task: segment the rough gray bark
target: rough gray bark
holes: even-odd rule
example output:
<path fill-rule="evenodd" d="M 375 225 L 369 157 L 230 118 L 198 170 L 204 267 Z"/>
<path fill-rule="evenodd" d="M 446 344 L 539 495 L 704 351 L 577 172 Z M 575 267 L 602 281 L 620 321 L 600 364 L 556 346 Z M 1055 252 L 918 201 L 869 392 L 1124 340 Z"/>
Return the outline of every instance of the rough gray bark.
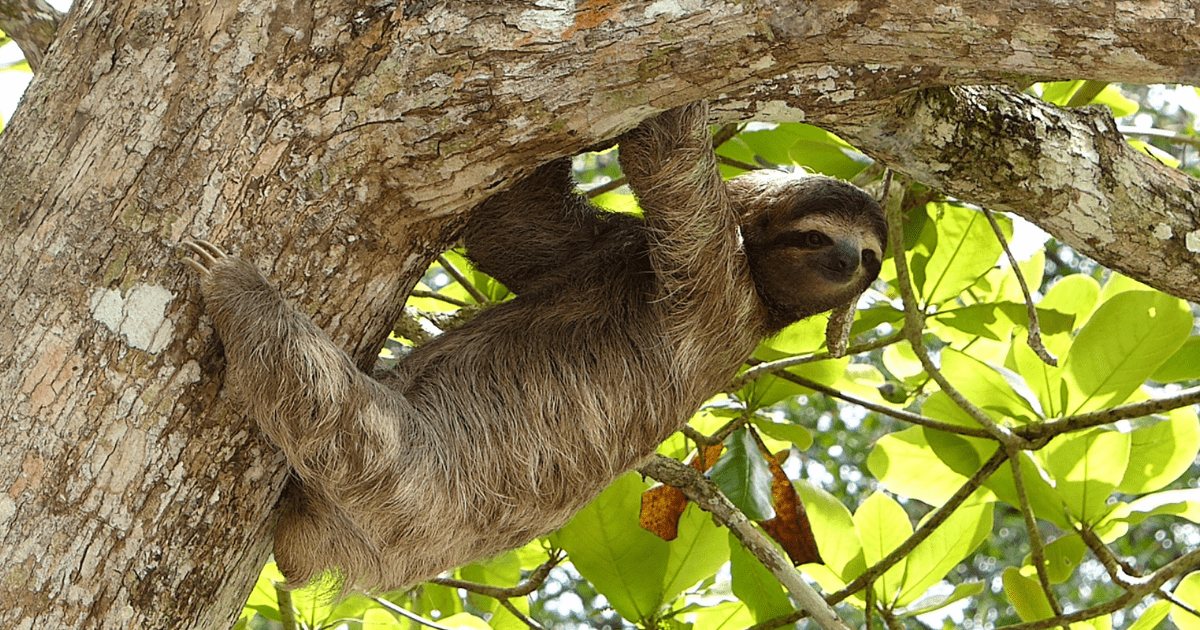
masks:
<path fill-rule="evenodd" d="M 855 121 L 877 114 L 900 90 L 965 83 L 1010 83 L 1057 77 L 1199 83 L 1200 2 L 1136 3 L 1034 1 L 869 3 L 827 0 L 806 3 L 665 1 L 426 2 L 374 3 L 251 0 L 182 6 L 117 0 L 80 4 L 68 19 L 0 144 L 0 481 L 0 627 L 222 628 L 236 614 L 265 554 L 271 506 L 286 476 L 281 459 L 221 393 L 222 356 L 175 246 L 185 236 L 206 237 L 252 259 L 365 366 L 388 331 L 407 290 L 437 252 L 452 242 L 465 210 L 524 171 L 629 128 L 650 113 L 700 98 L 713 98 L 725 119 L 754 115 L 814 122 L 852 131 L 863 148 L 885 159 L 902 158 L 886 123 L 870 128 Z M 969 190 L 994 195 L 1005 182 L 982 179 Z M 1014 161 L 1013 172 L 1037 179 L 1037 166 Z M 1193 227 L 1168 222 L 1177 237 Z M 1015 201 L 1005 209 L 1037 215 Z M 1054 231 L 1075 229 L 1045 218 Z"/>

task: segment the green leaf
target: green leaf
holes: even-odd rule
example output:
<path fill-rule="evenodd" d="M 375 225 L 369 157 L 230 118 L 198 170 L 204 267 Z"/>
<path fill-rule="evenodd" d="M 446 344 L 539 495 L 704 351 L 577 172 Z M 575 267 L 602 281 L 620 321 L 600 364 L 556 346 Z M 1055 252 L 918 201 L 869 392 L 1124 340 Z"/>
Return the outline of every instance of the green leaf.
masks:
<path fill-rule="evenodd" d="M 867 463 L 869 471 L 884 487 L 895 494 L 920 500 L 931 505 L 941 505 L 966 482 L 967 477 L 946 464 L 929 444 L 924 430 L 919 427 L 913 427 L 880 437 L 868 456 Z"/>
<path fill-rule="evenodd" d="M 1112 296 L 1093 315 L 1077 336 L 1066 358 L 1064 376 L 1071 393 L 1071 413 L 1081 413 L 1122 403 L 1169 358 L 1180 348 L 1190 335 L 1193 323 L 1191 312 L 1183 301 L 1158 291 L 1128 291 Z"/>
<path fill-rule="evenodd" d="M 763 433 L 772 438 L 790 443 L 796 446 L 799 450 L 804 451 L 811 447 L 813 443 L 813 435 L 807 428 L 797 424 L 774 422 L 766 418 L 755 416 L 752 420 L 755 427 Z"/>
<path fill-rule="evenodd" d="M 976 549 L 991 532 L 993 523 L 993 504 L 989 503 L 960 506 L 928 537 L 909 553 L 903 589 L 896 603 L 902 606 L 914 602 L 932 586 L 940 581 L 957 565 Z"/>
<path fill-rule="evenodd" d="M 1065 517 L 1063 500 L 1056 490 L 1042 477 L 1043 473 L 1028 453 L 1019 453 L 1022 477 L 1025 484 L 1026 494 L 1036 516 L 1052 523 L 1064 529 L 1070 529 L 1070 525 Z M 1005 464 L 983 484 L 994 492 L 999 498 L 1016 509 L 1020 506 L 1013 479 L 1011 464 Z"/>
<path fill-rule="evenodd" d="M 1135 138 L 1127 138 L 1126 141 L 1129 145 L 1157 161 L 1170 168 L 1179 168 L 1181 161 L 1173 155 L 1143 140 Z"/>
<path fill-rule="evenodd" d="M 1142 497 L 1128 504 L 1129 515 L 1122 519 L 1132 524 L 1140 523 L 1150 516 L 1159 515 L 1169 515 L 1181 517 L 1196 523 L 1200 523 L 1200 489 L 1185 489 L 1159 492 Z"/>
<path fill-rule="evenodd" d="M 1189 467 L 1200 451 L 1200 424 L 1194 407 L 1190 406 L 1167 412 L 1167 419 L 1149 426 L 1138 428 L 1130 433 L 1131 443 L 1128 468 L 1117 489 L 1126 494 L 1139 495 L 1161 489 L 1180 477 Z"/>
<path fill-rule="evenodd" d="M 677 538 L 669 543 L 669 555 L 663 572 L 662 601 L 668 603 L 699 582 L 716 574 L 729 558 L 729 543 L 724 528 L 718 527 L 710 516 L 695 505 L 689 504 L 679 522 Z"/>
<path fill-rule="evenodd" d="M 728 601 L 714 605 L 701 607 L 694 612 L 695 619 L 693 627 L 697 630 L 741 630 L 754 624 L 755 620 L 753 615 L 748 606 L 743 601 Z"/>
<path fill-rule="evenodd" d="M 962 352 L 945 348 L 942 352 L 942 368 L 944 373 L 949 375 L 954 385 L 966 398 L 977 406 L 992 413 L 993 418 L 997 420 L 1007 417 L 1029 422 L 1040 419 L 1041 411 L 1035 395 L 1018 375 L 1001 367 L 986 364 Z"/>
<path fill-rule="evenodd" d="M 768 465 L 759 451 L 754 439 L 745 428 L 740 428 L 729 436 L 725 442 L 725 451 L 709 473 L 709 477 L 718 485 L 731 502 L 749 518 L 755 521 L 768 520 L 775 517 L 775 511 L 772 504 L 771 486 L 773 477 Z"/>
<path fill-rule="evenodd" d="M 945 607 L 957 601 L 980 594 L 985 588 L 983 581 L 977 581 L 956 585 L 951 593 L 944 595 L 935 595 L 920 600 L 899 612 L 899 616 L 908 617 L 919 616 Z"/>
<path fill-rule="evenodd" d="M 1134 623 L 1128 626 L 1127 630 L 1152 630 L 1158 626 L 1167 616 L 1171 609 L 1171 604 L 1166 601 L 1158 601 L 1146 608 Z"/>
<path fill-rule="evenodd" d="M 912 526 L 905 511 L 897 502 L 881 492 L 874 492 L 860 505 L 853 518 L 856 532 L 862 545 L 865 562 L 869 566 L 876 564 L 906 540 L 913 532 Z M 875 590 L 881 602 L 890 606 L 901 593 L 908 562 L 907 558 L 898 562 L 875 581 Z"/>
<path fill-rule="evenodd" d="M 846 535 L 855 528 L 854 520 L 849 510 L 835 497 L 826 491 L 807 481 L 800 480 L 793 483 L 805 507 L 820 553 L 828 568 L 848 582 L 860 575 L 865 568 L 863 548 L 857 537 Z"/>
<path fill-rule="evenodd" d="M 937 243 L 926 265 L 923 283 L 918 288 L 924 304 L 941 304 L 958 296 L 982 277 L 997 263 L 1002 250 L 986 218 L 981 212 L 950 203 L 929 204 L 933 210 L 937 235 Z M 1012 237 L 1011 221 L 1004 217 L 996 217 L 1007 237 Z"/>
<path fill-rule="evenodd" d="M 1061 537 L 1045 546 L 1044 551 L 1048 579 L 1053 584 L 1060 584 L 1067 581 L 1081 561 L 1086 550 L 1086 546 L 1078 534 L 1070 534 Z M 1028 564 L 1032 564 L 1031 560 L 1027 559 Z"/>
<path fill-rule="evenodd" d="M 1051 310 L 1074 316 L 1075 328 L 1080 328 L 1086 323 L 1095 309 L 1100 295 L 1100 285 L 1088 275 L 1076 274 L 1061 278 L 1048 289 L 1045 296 L 1038 305 L 1041 309 Z"/>
<path fill-rule="evenodd" d="M 622 617 L 635 622 L 655 615 L 663 603 L 662 592 L 665 571 L 670 555 L 669 544 L 639 526 L 638 521 L 642 493 L 647 487 L 634 472 L 619 478 L 551 538 L 553 543 L 568 552 L 571 562 L 583 577 L 592 583 Z"/>
<path fill-rule="evenodd" d="M 1173 592 L 1176 598 L 1189 605 L 1194 609 L 1200 609 L 1200 573 L 1194 572 L 1187 575 L 1182 579 Z M 1200 630 L 1200 618 L 1184 609 L 1178 606 L 1172 605 L 1170 614 L 1170 618 L 1180 630 Z"/>
<path fill-rule="evenodd" d="M 1054 480 L 1056 490 L 1066 506 L 1075 517 L 1088 524 L 1095 524 L 1109 511 L 1107 500 L 1125 474 L 1129 458 L 1131 440 L 1129 434 L 1095 429 L 1087 431 L 1057 436 L 1043 449 L 1036 454 Z"/>
<path fill-rule="evenodd" d="M 1161 383 L 1169 383 L 1196 380 L 1200 380 L 1200 337 L 1189 337 L 1176 353 L 1174 354 L 1155 371 L 1150 378 Z"/>
<path fill-rule="evenodd" d="M 1033 621 L 1050 618 L 1054 615 L 1053 611 L 1037 580 L 1024 576 L 1016 567 L 1009 566 L 1004 570 L 1002 578 L 1004 589 L 1010 603 L 1023 621 Z"/>
<path fill-rule="evenodd" d="M 760 622 L 790 613 L 794 609 L 780 583 L 762 563 L 745 549 L 732 533 L 728 533 L 731 568 L 732 593 L 750 609 L 756 622 Z"/>

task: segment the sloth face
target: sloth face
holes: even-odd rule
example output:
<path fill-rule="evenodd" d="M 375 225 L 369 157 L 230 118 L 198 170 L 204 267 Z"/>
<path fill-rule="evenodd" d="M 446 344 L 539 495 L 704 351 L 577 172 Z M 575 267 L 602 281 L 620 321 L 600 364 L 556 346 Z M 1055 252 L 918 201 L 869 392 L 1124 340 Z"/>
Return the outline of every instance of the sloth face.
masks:
<path fill-rule="evenodd" d="M 863 191 L 847 183 L 828 177 L 763 171 L 742 176 L 729 181 L 730 196 L 742 209 L 742 229 L 745 249 L 758 295 L 768 310 L 771 328 L 777 329 L 814 314 L 839 306 L 856 297 L 877 277 L 881 265 L 886 237 L 886 226 L 880 206 Z"/>

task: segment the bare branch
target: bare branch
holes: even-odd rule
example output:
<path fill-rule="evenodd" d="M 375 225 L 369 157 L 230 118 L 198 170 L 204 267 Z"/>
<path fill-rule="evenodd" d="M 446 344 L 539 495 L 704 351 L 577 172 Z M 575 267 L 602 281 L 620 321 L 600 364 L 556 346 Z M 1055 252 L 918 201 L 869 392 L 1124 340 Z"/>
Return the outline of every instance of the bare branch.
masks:
<path fill-rule="evenodd" d="M 1111 613 L 1126 607 L 1150 594 L 1157 592 L 1167 581 L 1185 574 L 1200 565 L 1200 549 L 1196 549 L 1174 560 L 1161 568 L 1148 578 L 1142 578 L 1136 585 L 1130 586 L 1123 595 L 1102 604 L 1052 618 L 1005 626 L 1002 630 L 1042 630 L 1078 621 L 1082 621 Z"/>
<path fill-rule="evenodd" d="M 901 409 L 896 409 L 884 406 L 829 387 L 806 378 L 789 372 L 781 372 L 776 376 L 826 395 L 852 403 L 872 411 L 914 424 L 938 430 L 961 435 L 984 438 L 994 439 L 993 435 L 986 430 L 960 426 L 943 422 Z"/>
<path fill-rule="evenodd" d="M 952 386 L 933 363 L 924 344 L 922 337 L 926 315 L 920 308 L 912 287 L 904 244 L 904 230 L 903 193 L 893 193 L 889 191 L 885 196 L 885 205 L 889 226 L 889 244 L 892 250 L 897 274 L 897 281 L 905 308 L 905 320 L 903 331 L 915 354 L 928 374 L 934 379 L 945 393 L 993 437 L 1007 448 L 1027 448 L 1028 443 L 1009 429 L 994 422 L 985 412 L 974 405 Z"/>
<path fill-rule="evenodd" d="M 501 600 L 518 597 L 524 597 L 541 587 L 547 578 L 550 571 L 562 561 L 565 556 L 558 554 L 554 554 L 545 562 L 540 565 L 526 577 L 524 581 L 516 586 L 504 588 L 470 582 L 449 578 L 435 578 L 429 582 L 451 588 L 462 589 L 477 594 Z"/>
<path fill-rule="evenodd" d="M 1069 432 L 1113 423 L 1120 420 L 1136 418 L 1163 412 L 1190 405 L 1200 403 L 1200 387 L 1183 391 L 1175 395 L 1076 415 L 1045 423 L 1027 425 L 1016 429 L 1015 432 L 1026 439 L 1043 441 L 1050 437 Z"/>
<path fill-rule="evenodd" d="M 1040 324 L 1035 306 L 1028 286 L 1023 274 L 993 213 L 985 207 L 983 212 L 992 228 L 994 233 L 1009 261 L 1024 296 L 1029 324 L 1027 339 L 1029 346 L 1042 361 L 1051 366 L 1058 366 L 1058 361 L 1045 347 L 1041 340 Z"/>
<path fill-rule="evenodd" d="M 470 295 L 480 304 L 486 304 L 491 301 L 481 292 L 443 255 L 439 255 L 437 260 L 451 277 L 452 277 L 467 290 Z"/>
<path fill-rule="evenodd" d="M 829 352 L 820 352 L 809 355 L 796 356 L 769 362 L 762 362 L 752 358 L 746 363 L 753 366 L 744 372 L 735 379 L 730 387 L 729 391 L 734 391 L 741 388 L 748 382 L 769 374 L 777 374 L 782 370 L 786 368 L 834 358 Z M 905 339 L 903 331 L 898 331 L 890 335 L 854 346 L 847 348 L 844 354 L 849 355 L 864 353 L 891 345 Z"/>
<path fill-rule="evenodd" d="M 1027 490 L 1024 483 L 1020 457 L 1015 452 L 1009 454 L 1009 462 L 1012 470 L 1014 486 L 1016 490 L 1019 507 L 1024 519 L 1031 546 L 1031 554 L 1041 587 L 1053 611 L 1056 616 L 1062 614 L 1062 608 L 1053 591 L 1048 575 L 1042 538 L 1027 494 Z"/>

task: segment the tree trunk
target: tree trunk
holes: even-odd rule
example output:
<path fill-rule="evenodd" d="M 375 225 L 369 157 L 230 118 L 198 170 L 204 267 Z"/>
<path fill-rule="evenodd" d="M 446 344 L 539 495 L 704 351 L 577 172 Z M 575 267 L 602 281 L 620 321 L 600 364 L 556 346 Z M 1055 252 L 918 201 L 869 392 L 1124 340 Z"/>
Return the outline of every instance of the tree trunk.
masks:
<path fill-rule="evenodd" d="M 1200 3 L 914 2 L 898 7 L 847 1 L 730 3 L 611 1 L 353 3 L 258 0 L 180 6 L 118 0 L 80 4 L 68 17 L 0 145 L 0 405 L 7 421 L 0 433 L 0 590 L 0 627 L 220 628 L 236 615 L 269 548 L 270 512 L 287 473 L 280 455 L 221 393 L 223 357 L 176 244 L 185 237 L 205 237 L 253 261 L 363 365 L 370 365 L 410 289 L 435 255 L 450 244 L 469 207 L 543 161 L 572 153 L 630 127 L 650 113 L 701 98 L 713 98 L 723 118 L 805 119 L 854 131 L 861 148 L 887 159 L 900 155 L 886 126 L 868 127 L 859 121 L 886 110 L 898 90 L 962 83 L 1010 83 L 1051 76 L 1200 83 L 1195 59 Z M 976 187 L 995 195 L 1006 183 L 983 181 Z M 1073 227 L 1045 220 L 1060 237 Z"/>

